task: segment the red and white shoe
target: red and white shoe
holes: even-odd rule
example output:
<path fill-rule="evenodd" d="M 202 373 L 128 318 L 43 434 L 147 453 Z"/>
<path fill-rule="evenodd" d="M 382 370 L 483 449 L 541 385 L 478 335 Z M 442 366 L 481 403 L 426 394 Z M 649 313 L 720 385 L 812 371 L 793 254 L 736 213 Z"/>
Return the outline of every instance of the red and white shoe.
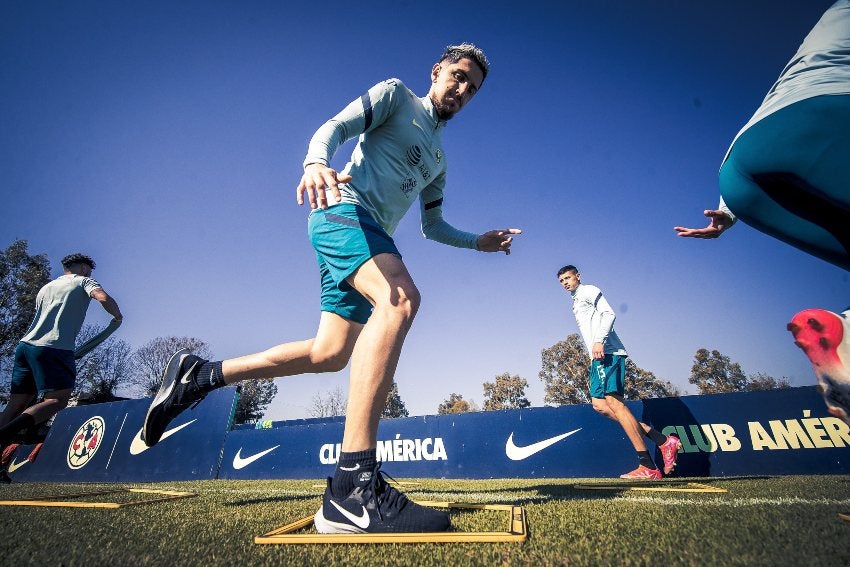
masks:
<path fill-rule="evenodd" d="M 636 480 L 658 480 L 662 478 L 661 470 L 655 469 L 651 469 L 643 465 L 639 465 L 638 468 L 630 472 L 620 475 L 620 478 Z"/>
<path fill-rule="evenodd" d="M 829 311 L 817 309 L 807 309 L 795 315 L 786 328 L 794 335 L 796 345 L 804 351 L 812 364 L 827 406 L 828 412 L 850 424 L 850 319 L 850 310 L 845 311 L 840 315 Z"/>
<path fill-rule="evenodd" d="M 682 449 L 682 445 L 679 438 L 673 435 L 669 435 L 667 441 L 659 447 L 661 453 L 663 458 L 663 471 L 664 475 L 668 475 L 672 472 L 676 465 L 678 451 Z"/>

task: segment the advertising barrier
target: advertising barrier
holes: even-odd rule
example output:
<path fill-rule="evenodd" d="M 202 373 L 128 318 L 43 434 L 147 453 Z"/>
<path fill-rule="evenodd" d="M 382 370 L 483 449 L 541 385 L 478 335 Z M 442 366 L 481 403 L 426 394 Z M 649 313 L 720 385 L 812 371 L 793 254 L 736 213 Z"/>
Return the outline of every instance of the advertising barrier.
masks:
<path fill-rule="evenodd" d="M 169 425 L 158 444 L 149 449 L 140 439 L 141 427 L 151 400 L 144 399 L 70 407 L 59 412 L 35 461 L 28 464 L 23 463 L 29 453 L 24 446 L 18 448 L 9 467 L 9 476 L 15 482 L 139 482 L 216 479 L 225 436 L 231 425 L 237 394 L 234 386 L 212 392 L 200 405 L 183 412 Z"/>
<path fill-rule="evenodd" d="M 378 457 L 392 476 L 433 478 L 505 478 L 616 477 L 637 467 L 636 454 L 618 424 L 596 413 L 589 404 L 580 405 L 381 420 L 378 432 Z M 823 400 L 813 386 L 778 390 L 656 399 L 627 403 L 636 418 L 667 434 L 680 436 L 683 446 L 675 476 L 785 475 L 790 474 L 850 474 L 850 426 L 827 414 Z M 338 419 L 309 423 L 273 423 L 270 429 L 242 429 L 228 434 L 219 478 L 311 478 L 332 475 L 339 455 L 344 422 Z M 649 450 L 656 448 L 647 440 Z"/>
<path fill-rule="evenodd" d="M 150 400 L 135 400 L 70 408 L 61 411 L 34 463 L 24 463 L 31 447 L 20 446 L 10 464 L 10 477 L 17 482 L 133 482 L 210 479 L 317 479 L 332 475 L 340 455 L 344 418 L 307 419 L 288 422 L 262 422 L 259 428 L 239 427 L 229 432 L 237 394 L 233 386 L 213 392 L 199 405 L 182 413 L 168 428 L 160 443 L 148 450 L 138 436 Z M 378 432 L 378 458 L 394 477 L 443 478 L 613 478 L 636 467 L 636 453 L 618 424 L 596 413 L 589 404 L 382 420 Z M 823 400 L 813 386 L 778 390 L 656 399 L 627 403 L 636 418 L 667 434 L 676 434 L 684 444 L 673 476 L 714 477 L 745 475 L 850 474 L 850 426 L 827 414 Z M 651 452 L 656 448 L 647 440 Z"/>

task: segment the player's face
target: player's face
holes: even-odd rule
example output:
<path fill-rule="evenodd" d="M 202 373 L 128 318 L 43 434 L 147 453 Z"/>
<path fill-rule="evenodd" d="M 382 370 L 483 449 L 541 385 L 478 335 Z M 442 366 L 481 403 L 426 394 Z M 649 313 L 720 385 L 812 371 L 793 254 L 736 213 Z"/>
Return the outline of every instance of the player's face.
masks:
<path fill-rule="evenodd" d="M 570 271 L 564 273 L 559 276 L 559 280 L 562 286 L 569 292 L 573 292 L 577 288 L 580 283 L 580 274 Z"/>
<path fill-rule="evenodd" d="M 444 61 L 435 65 L 432 70 L 432 83 L 429 95 L 440 119 L 447 120 L 451 118 L 465 106 L 477 92 L 484 80 L 483 73 L 476 63 L 467 58 L 462 58 L 456 63 Z"/>

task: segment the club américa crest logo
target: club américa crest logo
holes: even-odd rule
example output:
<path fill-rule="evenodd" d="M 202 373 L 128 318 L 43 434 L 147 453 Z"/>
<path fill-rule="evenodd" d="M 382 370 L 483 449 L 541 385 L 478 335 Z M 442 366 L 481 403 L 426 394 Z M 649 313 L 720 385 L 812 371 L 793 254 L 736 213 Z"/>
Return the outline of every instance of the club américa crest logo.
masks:
<path fill-rule="evenodd" d="M 86 465 L 92 458 L 100 446 L 104 436 L 105 430 L 105 423 L 102 417 L 98 416 L 94 416 L 84 423 L 77 431 L 74 435 L 68 450 L 67 461 L 68 466 L 72 469 L 78 469 Z"/>

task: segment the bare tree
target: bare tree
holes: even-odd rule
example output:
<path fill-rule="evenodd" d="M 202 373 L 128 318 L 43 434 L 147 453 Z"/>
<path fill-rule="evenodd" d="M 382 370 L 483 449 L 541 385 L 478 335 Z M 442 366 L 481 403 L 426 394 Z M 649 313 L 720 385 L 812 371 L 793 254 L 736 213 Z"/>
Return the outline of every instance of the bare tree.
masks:
<path fill-rule="evenodd" d="M 336 387 L 335 389 L 328 391 L 324 396 L 320 393 L 316 393 L 313 398 L 311 407 L 309 411 L 310 415 L 317 418 L 339 416 L 345 415 L 347 400 L 340 388 Z"/>
<path fill-rule="evenodd" d="M 112 401 L 117 398 L 116 391 L 120 388 L 130 386 L 131 349 L 129 344 L 122 340 L 111 337 L 77 361 L 77 379 L 74 394 L 78 402 L 97 403 Z M 81 345 L 101 331 L 96 325 L 85 324 L 76 338 L 77 346 Z"/>
<path fill-rule="evenodd" d="M 494 383 L 486 382 L 483 384 L 485 400 L 484 403 L 484 411 L 508 409 L 519 409 L 531 406 L 531 404 L 525 396 L 525 388 L 529 387 L 526 380 L 517 375 L 511 375 L 507 372 L 496 376 Z"/>
<path fill-rule="evenodd" d="M 162 379 L 162 372 L 173 353 L 183 348 L 189 349 L 192 353 L 205 359 L 213 358 L 208 345 L 205 341 L 192 337 L 156 337 L 138 349 L 133 353 L 130 370 L 132 383 L 136 391 L 143 396 L 153 395 L 159 387 Z"/>
<path fill-rule="evenodd" d="M 549 405 L 561 405 L 586 403 L 590 402 L 588 380 L 589 356 L 582 340 L 578 334 L 569 334 L 565 341 L 560 341 L 551 347 L 542 351 L 542 367 L 538 377 L 544 382 L 545 388 L 544 404 Z"/>
<path fill-rule="evenodd" d="M 765 373 L 759 372 L 754 375 L 748 376 L 747 391 L 757 391 L 790 388 L 791 386 L 789 378 L 785 377 L 778 379 L 776 379 Z"/>

